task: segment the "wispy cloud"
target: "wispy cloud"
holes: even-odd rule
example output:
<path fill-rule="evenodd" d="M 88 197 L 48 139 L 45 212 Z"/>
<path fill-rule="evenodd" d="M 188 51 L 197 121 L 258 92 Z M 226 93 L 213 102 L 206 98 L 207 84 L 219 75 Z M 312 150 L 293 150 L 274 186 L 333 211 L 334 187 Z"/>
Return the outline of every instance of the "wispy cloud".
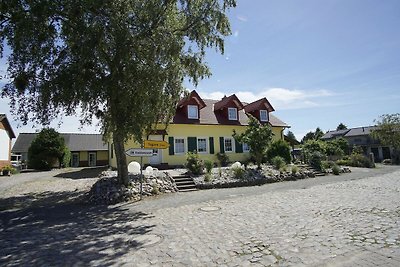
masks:
<path fill-rule="evenodd" d="M 304 90 L 281 88 L 267 88 L 256 93 L 248 91 L 228 92 L 222 92 L 218 91 L 210 93 L 199 92 L 203 98 L 214 99 L 221 99 L 225 95 L 229 95 L 235 93 L 241 101 L 250 103 L 264 97 L 266 97 L 275 108 L 283 110 L 288 109 L 299 109 L 316 107 L 321 106 L 320 102 L 325 99 L 336 95 L 328 90 Z"/>
<path fill-rule="evenodd" d="M 237 18 L 239 21 L 246 22 L 248 21 L 248 18 L 246 16 L 242 15 L 238 15 Z"/>

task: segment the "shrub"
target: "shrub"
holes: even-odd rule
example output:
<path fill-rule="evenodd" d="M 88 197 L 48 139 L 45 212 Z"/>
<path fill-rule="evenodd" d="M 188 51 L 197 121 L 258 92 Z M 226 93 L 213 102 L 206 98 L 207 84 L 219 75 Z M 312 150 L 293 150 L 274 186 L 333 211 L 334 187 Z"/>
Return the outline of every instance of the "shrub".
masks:
<path fill-rule="evenodd" d="M 267 151 L 267 158 L 272 160 L 273 157 L 279 156 L 283 158 L 288 165 L 291 161 L 291 157 L 289 144 L 283 140 L 279 140 L 274 142 L 273 142 Z"/>
<path fill-rule="evenodd" d="M 210 173 L 206 173 L 204 177 L 204 181 L 207 182 L 211 182 L 212 180 L 212 175 Z"/>
<path fill-rule="evenodd" d="M 310 166 L 315 169 L 319 171 L 321 171 L 323 170 L 322 161 L 325 157 L 323 154 L 317 151 L 310 155 L 309 162 Z"/>
<path fill-rule="evenodd" d="M 340 160 L 337 160 L 336 163 L 337 165 L 341 165 L 350 166 L 351 164 L 350 165 L 350 160 L 348 159 L 344 159 Z"/>
<path fill-rule="evenodd" d="M 291 169 L 291 171 L 293 175 L 298 173 L 299 172 L 299 168 L 295 165 L 293 165 Z"/>
<path fill-rule="evenodd" d="M 243 179 L 244 177 L 245 171 L 243 167 L 241 166 L 234 166 L 230 168 L 233 173 L 234 178 L 239 179 Z"/>
<path fill-rule="evenodd" d="M 332 168 L 332 170 L 333 174 L 338 175 L 340 174 L 340 167 L 339 166 L 335 164 Z"/>
<path fill-rule="evenodd" d="M 160 193 L 159 188 L 159 186 L 157 184 L 153 184 L 152 187 L 151 194 L 156 195 L 158 195 Z"/>
<path fill-rule="evenodd" d="M 209 160 L 205 160 L 204 163 L 205 169 L 206 167 L 206 171 L 209 175 L 211 172 L 214 164 L 213 162 Z"/>
<path fill-rule="evenodd" d="M 350 157 L 350 166 L 357 167 L 374 168 L 375 166 L 375 165 L 370 159 L 363 155 L 359 154 L 352 154 Z"/>
<path fill-rule="evenodd" d="M 18 172 L 15 168 L 10 165 L 5 165 L 4 167 L 0 169 L 0 171 L 3 171 L 4 173 L 7 172 L 13 174 L 19 173 Z"/>
<path fill-rule="evenodd" d="M 216 154 L 217 159 L 219 163 L 219 166 L 223 166 L 223 167 L 227 166 L 229 161 L 229 157 L 224 153 L 220 153 L 220 152 Z"/>
<path fill-rule="evenodd" d="M 188 152 L 185 166 L 191 173 L 195 175 L 199 175 L 203 173 L 203 162 L 201 161 L 197 152 Z"/>
<path fill-rule="evenodd" d="M 64 153 L 62 159 L 62 167 L 66 168 L 70 167 L 71 157 L 71 153 L 67 146 L 65 146 L 64 151 Z"/>
<path fill-rule="evenodd" d="M 286 164 L 285 160 L 281 157 L 279 156 L 275 156 L 275 157 L 271 159 L 271 162 L 274 167 L 276 170 L 280 170 L 282 167 L 286 165 Z"/>

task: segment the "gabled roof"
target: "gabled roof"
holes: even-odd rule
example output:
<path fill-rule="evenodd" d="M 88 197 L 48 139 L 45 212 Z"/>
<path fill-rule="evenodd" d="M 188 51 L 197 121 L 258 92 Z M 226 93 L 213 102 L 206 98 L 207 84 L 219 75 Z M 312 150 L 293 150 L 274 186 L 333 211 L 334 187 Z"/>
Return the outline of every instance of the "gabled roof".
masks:
<path fill-rule="evenodd" d="M 201 98 L 195 90 L 193 90 L 188 96 L 183 98 L 178 102 L 177 107 L 180 108 L 184 106 L 189 104 L 192 99 L 196 101 L 200 109 L 204 108 L 206 105 L 202 98 Z"/>
<path fill-rule="evenodd" d="M 11 139 L 16 137 L 14 132 L 11 126 L 11 125 L 8 120 L 6 115 L 4 114 L 0 114 L 0 123 L 1 121 L 8 132 Z"/>
<path fill-rule="evenodd" d="M 268 110 L 268 112 L 272 112 L 275 111 L 274 109 L 267 99 L 265 97 L 258 100 L 246 105 L 244 108 L 247 113 L 254 112 L 252 111 L 259 110 Z"/>
<path fill-rule="evenodd" d="M 243 104 L 242 103 L 237 97 L 234 93 L 233 95 L 232 95 L 228 97 L 224 96 L 221 100 L 215 103 L 214 104 L 214 110 L 219 110 L 225 108 L 228 103 L 232 102 L 237 106 L 238 110 L 240 110 L 244 108 Z"/>
<path fill-rule="evenodd" d="M 375 126 L 365 126 L 367 127 L 363 127 L 351 128 L 345 135 L 345 137 L 359 136 L 368 135 L 372 132 L 371 131 L 375 129 L 377 127 Z"/>
<path fill-rule="evenodd" d="M 70 151 L 104 151 L 108 150 L 107 144 L 103 142 L 101 134 L 85 134 L 65 133 L 61 133 L 61 135 L 64 139 L 66 144 Z M 34 138 L 36 137 L 37 133 L 20 133 L 12 149 L 12 153 L 24 153 L 28 152 L 28 150 Z"/>
<path fill-rule="evenodd" d="M 238 111 L 239 116 L 238 121 L 234 121 L 228 120 L 228 118 L 219 112 L 215 112 L 215 104 L 219 102 L 217 100 L 203 99 L 207 106 L 198 112 L 200 113 L 199 120 L 195 121 L 188 119 L 186 115 L 181 113 L 177 113 L 173 118 L 172 123 L 179 124 L 196 124 L 221 125 L 219 124 L 226 125 L 248 125 L 248 117 L 243 109 Z M 289 126 L 273 115 L 269 113 L 270 119 L 269 117 L 269 122 L 272 126 L 285 127 L 289 127 Z"/>

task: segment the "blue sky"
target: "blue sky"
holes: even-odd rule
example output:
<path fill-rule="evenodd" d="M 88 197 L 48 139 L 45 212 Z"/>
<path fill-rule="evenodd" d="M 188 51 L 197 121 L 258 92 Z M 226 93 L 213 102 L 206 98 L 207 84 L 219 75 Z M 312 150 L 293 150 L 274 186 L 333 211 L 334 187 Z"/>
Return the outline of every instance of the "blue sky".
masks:
<path fill-rule="evenodd" d="M 201 81 L 197 89 L 187 83 L 188 89 L 196 89 L 203 97 L 217 99 L 235 92 L 243 102 L 249 102 L 266 96 L 277 111 L 273 113 L 292 127 L 291 129 L 299 139 L 307 132 L 319 127 L 325 131 L 334 129 L 341 122 L 350 127 L 371 125 L 380 114 L 400 112 L 400 0 L 300 0 L 238 0 L 238 7 L 229 12 L 233 35 L 226 39 L 224 56 L 211 50 L 206 57 L 213 74 L 211 78 Z M 73 132 L 79 131 L 78 119 L 68 118 L 59 130 Z M 9 111 L 5 100 L 0 100 L 0 112 Z M 32 131 L 31 126 L 16 129 L 16 132 Z M 87 132 L 97 131 L 97 127 L 87 127 L 81 130 Z M 0 61 L 0 71 L 5 69 L 4 61 Z"/>

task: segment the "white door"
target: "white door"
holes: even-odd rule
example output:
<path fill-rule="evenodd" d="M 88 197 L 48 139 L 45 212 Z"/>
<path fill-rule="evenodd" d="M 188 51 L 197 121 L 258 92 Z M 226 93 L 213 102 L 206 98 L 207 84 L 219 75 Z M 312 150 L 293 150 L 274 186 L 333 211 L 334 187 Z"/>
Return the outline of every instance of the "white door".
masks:
<path fill-rule="evenodd" d="M 96 152 L 89 152 L 89 166 L 92 167 L 96 166 Z"/>
<path fill-rule="evenodd" d="M 157 164 L 161 164 L 162 160 L 162 149 L 153 149 L 153 155 L 154 156 L 150 157 L 149 163 L 152 164 L 156 165 Z M 161 141 L 162 140 L 162 136 L 158 135 L 150 135 L 149 138 L 149 140 Z"/>

